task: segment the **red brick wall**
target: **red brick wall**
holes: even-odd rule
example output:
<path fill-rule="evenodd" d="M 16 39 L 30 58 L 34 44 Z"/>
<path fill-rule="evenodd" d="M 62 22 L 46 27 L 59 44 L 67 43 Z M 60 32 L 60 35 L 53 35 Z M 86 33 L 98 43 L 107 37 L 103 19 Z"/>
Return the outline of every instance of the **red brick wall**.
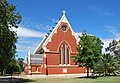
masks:
<path fill-rule="evenodd" d="M 48 73 L 50 74 L 76 74 L 85 73 L 85 68 L 79 67 L 81 68 L 76 67 L 70 68 L 72 67 L 65 68 L 67 67 L 61 68 L 57 67 L 59 68 L 47 68 Z M 67 73 L 64 73 L 63 70 L 63 69 L 67 69 Z"/>
<path fill-rule="evenodd" d="M 75 53 L 78 51 L 76 50 L 77 44 L 76 39 L 72 34 L 72 32 L 70 28 L 69 28 L 67 23 L 60 23 L 62 24 L 58 27 L 57 31 L 58 32 L 54 34 L 51 39 L 51 42 L 48 43 L 46 47 L 47 47 L 47 50 L 48 48 L 50 52 L 56 52 L 56 54 L 50 53 L 52 54 L 46 53 L 47 57 L 47 65 L 59 65 L 59 48 L 62 42 L 65 41 L 68 45 L 70 49 L 71 53 L 71 56 L 73 56 L 72 52 L 73 53 L 74 52 Z M 66 32 L 62 31 L 61 26 L 65 24 L 66 26 L 67 24 L 67 31 Z M 71 57 L 70 61 L 70 65 L 71 63 L 73 66 L 74 62 L 73 64 L 73 60 Z"/>
<path fill-rule="evenodd" d="M 59 59 L 60 61 L 59 55 L 60 57 L 59 52 L 59 48 L 61 44 L 61 43 L 65 41 L 69 47 L 71 52 L 70 57 L 73 56 L 75 56 L 77 52 L 76 48 L 77 46 L 76 38 L 72 35 L 72 32 L 68 26 L 68 24 L 65 23 L 65 25 L 67 25 L 67 31 L 65 32 L 64 33 L 61 29 L 61 24 L 58 28 L 57 31 L 58 32 L 54 34 L 51 39 L 51 42 L 48 42 L 47 46 L 46 44 L 47 49 L 49 49 L 49 52 L 45 52 L 46 56 L 46 59 L 44 56 L 43 61 L 43 66 L 41 70 L 42 74 L 72 74 L 83 73 L 85 72 L 85 68 L 83 68 L 79 67 L 74 65 L 76 63 L 73 62 L 73 58 L 70 58 L 70 65 L 73 65 L 75 66 L 59 66 L 59 62 L 60 64 Z M 36 67 L 34 65 L 31 70 L 33 71 L 31 72 L 35 72 L 36 71 Z M 63 69 L 66 68 L 67 68 L 67 73 L 63 73 Z M 46 63 L 47 67 L 46 69 L 44 65 L 45 65 Z M 64 23 L 60 23 L 63 24 L 64 24 Z M 51 66 L 53 67 L 50 67 Z"/>
<path fill-rule="evenodd" d="M 47 54 L 47 65 L 59 65 L 59 54 Z"/>
<path fill-rule="evenodd" d="M 48 50 L 49 48 L 49 52 L 45 52 L 47 58 L 46 59 L 44 58 L 43 64 L 46 64 L 48 66 L 56 66 L 57 64 L 57 67 L 48 67 L 47 69 L 43 67 L 42 70 L 42 74 L 48 74 L 46 73 L 51 74 L 66 74 L 64 73 L 63 72 L 63 68 L 67 68 L 67 74 L 72 74 L 83 73 L 85 72 L 85 68 L 74 67 L 68 66 L 59 66 L 60 61 L 59 63 L 60 57 L 59 58 L 60 54 L 59 56 L 59 50 L 61 43 L 65 41 L 69 47 L 71 52 L 70 57 L 73 56 L 77 55 L 73 53 L 77 53 L 76 46 L 77 48 L 77 44 L 76 39 L 72 34 L 72 32 L 66 23 L 64 24 L 67 25 L 67 31 L 65 32 L 62 31 L 61 26 L 61 25 L 65 23 L 60 23 L 62 24 L 58 27 L 57 31 L 58 32 L 54 34 L 51 39 L 51 42 L 48 42 L 47 46 L 46 46 Z M 75 63 L 73 62 L 73 58 L 70 58 L 70 65 L 74 65 Z"/>
<path fill-rule="evenodd" d="M 64 33 L 61 29 L 61 25 L 60 25 L 57 30 L 57 33 L 54 34 L 51 39 L 52 42 L 49 42 L 46 47 L 50 50 L 48 51 L 57 51 L 58 53 L 59 49 L 59 45 L 63 42 L 61 41 L 65 41 L 70 45 L 72 53 L 73 52 L 77 52 L 76 48 L 77 44 L 75 37 L 73 36 L 70 28 L 68 27 L 67 31 L 65 32 Z M 63 23 L 62 22 L 62 24 L 63 24 Z"/>
<path fill-rule="evenodd" d="M 36 72 L 36 67 L 38 67 L 38 72 L 41 72 L 42 71 L 41 66 L 31 66 L 31 72 Z"/>
<path fill-rule="evenodd" d="M 58 54 L 46 54 L 47 58 L 47 63 L 45 64 L 50 65 L 59 65 L 59 60 L 60 60 L 59 56 L 61 55 Z M 73 62 L 73 58 L 70 58 L 70 64 L 72 65 L 76 64 Z M 71 56 L 76 56 L 72 54 L 71 54 Z"/>

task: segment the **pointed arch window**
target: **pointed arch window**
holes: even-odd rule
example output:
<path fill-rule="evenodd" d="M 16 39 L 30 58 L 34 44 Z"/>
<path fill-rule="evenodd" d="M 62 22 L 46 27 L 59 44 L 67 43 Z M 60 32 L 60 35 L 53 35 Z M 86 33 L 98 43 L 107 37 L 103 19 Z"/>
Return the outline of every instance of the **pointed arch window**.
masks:
<path fill-rule="evenodd" d="M 62 49 L 61 47 L 59 51 L 60 57 L 60 64 L 62 64 L 62 56 L 63 52 L 62 54 Z"/>
<path fill-rule="evenodd" d="M 71 52 L 70 54 L 70 49 L 67 43 L 66 44 L 65 42 L 61 44 L 59 50 L 59 61 L 60 63 L 58 64 L 65 65 L 70 64 L 70 56 Z"/>
<path fill-rule="evenodd" d="M 67 52 L 68 57 L 67 55 L 68 61 L 67 63 L 70 64 L 70 48 L 68 48 L 68 54 Z"/>

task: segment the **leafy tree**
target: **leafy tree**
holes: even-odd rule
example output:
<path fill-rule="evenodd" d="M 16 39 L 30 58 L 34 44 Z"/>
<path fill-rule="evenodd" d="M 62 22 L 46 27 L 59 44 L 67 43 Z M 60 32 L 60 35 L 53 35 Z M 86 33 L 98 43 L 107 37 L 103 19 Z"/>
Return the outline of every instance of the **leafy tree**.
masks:
<path fill-rule="evenodd" d="M 117 75 L 120 71 L 120 39 L 119 41 L 113 40 L 114 41 L 110 42 L 108 47 L 106 48 L 105 49 L 107 53 L 102 55 L 101 57 L 95 65 L 94 68 L 94 73 L 97 74 L 95 73 L 100 74 L 104 74 L 104 76 L 112 74 L 113 75 Z"/>
<path fill-rule="evenodd" d="M 87 71 L 87 77 L 89 77 L 89 68 L 92 69 L 93 69 L 94 63 L 96 63 L 99 58 L 99 56 L 100 56 L 102 52 L 103 42 L 98 38 L 94 36 L 92 36 L 90 35 L 85 32 L 83 32 L 81 37 L 80 35 L 79 37 L 80 41 L 79 42 L 77 48 L 78 53 L 77 56 L 73 56 L 74 60 L 74 62 L 80 66 L 85 67 L 86 67 Z"/>
<path fill-rule="evenodd" d="M 7 66 L 6 69 L 6 73 L 9 74 L 13 74 L 13 72 L 21 72 L 21 69 L 19 65 L 16 60 L 13 59 Z"/>
<path fill-rule="evenodd" d="M 119 62 L 120 65 L 120 40 L 116 41 L 118 40 L 112 40 L 114 41 L 110 42 L 108 47 L 106 48 L 105 49 L 106 52 L 112 55 L 117 58 L 117 59 Z"/>
<path fill-rule="evenodd" d="M 24 62 L 23 63 L 24 59 L 22 58 L 18 58 L 17 62 L 19 65 L 22 71 L 24 70 L 24 66 L 23 68 Z"/>
<path fill-rule="evenodd" d="M 103 54 L 96 64 L 95 63 L 94 70 L 95 75 L 96 73 L 99 74 L 103 74 L 104 76 L 112 74 L 113 75 L 117 75 L 118 74 L 120 70 L 120 66 L 119 62 L 116 57 L 116 56 L 111 55 L 110 53 L 106 53 L 108 54 Z"/>
<path fill-rule="evenodd" d="M 15 58 L 16 54 L 15 56 L 16 50 L 16 44 L 15 44 L 17 41 L 17 36 L 16 32 L 12 30 L 13 26 L 14 28 L 18 28 L 18 25 L 16 24 L 19 24 L 21 20 L 21 17 L 17 11 L 16 13 L 16 7 L 13 5 L 7 2 L 7 0 L 0 0 L 0 71 L 3 75 L 3 71 L 8 64 L 12 59 L 13 58 Z"/>
<path fill-rule="evenodd" d="M 110 54 L 118 56 L 120 59 L 120 40 L 116 41 L 117 40 L 114 40 L 108 44 L 110 45 L 105 49 L 107 53 L 108 51 Z"/>

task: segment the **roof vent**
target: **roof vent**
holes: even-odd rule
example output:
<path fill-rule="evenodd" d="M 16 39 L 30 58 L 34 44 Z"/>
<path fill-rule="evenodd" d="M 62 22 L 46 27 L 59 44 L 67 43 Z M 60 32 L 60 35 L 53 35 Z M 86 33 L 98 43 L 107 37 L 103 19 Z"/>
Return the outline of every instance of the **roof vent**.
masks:
<path fill-rule="evenodd" d="M 52 32 L 52 30 L 49 31 Z"/>
<path fill-rule="evenodd" d="M 48 37 L 46 34 L 45 37 Z"/>
<path fill-rule="evenodd" d="M 54 23 L 57 24 L 57 23 L 58 22 Z"/>
<path fill-rule="evenodd" d="M 53 27 L 52 27 L 53 29 L 55 28 Z"/>
<path fill-rule="evenodd" d="M 51 33 L 46 33 L 49 35 Z"/>

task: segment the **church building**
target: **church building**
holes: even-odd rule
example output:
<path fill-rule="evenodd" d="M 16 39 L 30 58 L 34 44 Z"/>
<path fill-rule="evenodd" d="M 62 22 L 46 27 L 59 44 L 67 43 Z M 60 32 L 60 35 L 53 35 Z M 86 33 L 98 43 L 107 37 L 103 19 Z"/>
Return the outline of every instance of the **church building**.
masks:
<path fill-rule="evenodd" d="M 74 32 L 69 22 L 66 17 L 65 11 L 63 11 L 63 14 L 61 18 L 58 22 L 54 28 L 53 26 L 53 30 L 50 30 L 50 33 L 44 37 L 40 44 L 38 46 L 35 50 L 33 54 L 30 53 L 30 49 L 28 52 L 27 63 L 26 61 L 25 67 L 25 71 L 27 75 L 42 75 L 59 74 L 81 74 L 85 73 L 86 69 L 81 67 L 80 67 L 73 62 L 73 60 L 72 56 L 76 56 L 78 52 L 77 52 L 76 48 L 78 43 Z"/>

